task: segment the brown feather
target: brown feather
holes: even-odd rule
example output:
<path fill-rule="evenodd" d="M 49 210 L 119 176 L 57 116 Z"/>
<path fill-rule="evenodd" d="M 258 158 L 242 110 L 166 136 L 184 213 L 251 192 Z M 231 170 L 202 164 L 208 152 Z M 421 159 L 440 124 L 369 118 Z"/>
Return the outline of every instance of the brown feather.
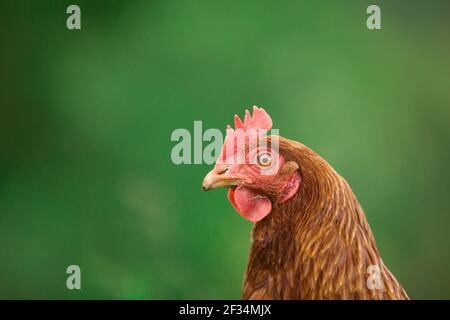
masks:
<path fill-rule="evenodd" d="M 327 162 L 307 147 L 297 142 L 279 137 L 279 150 L 287 161 L 297 162 L 302 180 L 301 186 L 296 195 L 285 203 L 274 202 L 272 213 L 260 222 L 255 223 L 252 232 L 252 245 L 244 283 L 243 299 L 409 299 L 405 291 L 381 260 L 375 241 L 363 211 L 356 197 L 347 183 Z M 369 276 L 367 269 L 371 265 L 378 266 L 381 274 L 382 289 L 369 289 L 366 283 Z"/>

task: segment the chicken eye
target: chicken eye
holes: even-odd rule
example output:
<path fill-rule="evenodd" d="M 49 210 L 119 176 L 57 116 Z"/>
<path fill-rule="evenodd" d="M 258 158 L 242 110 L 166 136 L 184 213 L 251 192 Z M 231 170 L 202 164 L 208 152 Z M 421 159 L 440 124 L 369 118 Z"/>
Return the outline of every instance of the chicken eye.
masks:
<path fill-rule="evenodd" d="M 267 167 L 271 165 L 272 161 L 272 156 L 268 153 L 263 153 L 258 156 L 258 163 L 260 166 Z"/>

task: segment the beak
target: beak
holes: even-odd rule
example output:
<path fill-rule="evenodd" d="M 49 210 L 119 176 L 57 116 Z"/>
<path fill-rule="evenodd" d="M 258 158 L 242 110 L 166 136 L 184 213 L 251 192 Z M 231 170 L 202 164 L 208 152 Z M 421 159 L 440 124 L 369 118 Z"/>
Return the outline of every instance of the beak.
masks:
<path fill-rule="evenodd" d="M 225 187 L 236 186 L 239 179 L 235 177 L 233 177 L 228 174 L 229 166 L 221 165 L 216 165 L 205 177 L 202 183 L 202 187 L 203 191 L 207 191 L 215 189 L 221 187 Z"/>

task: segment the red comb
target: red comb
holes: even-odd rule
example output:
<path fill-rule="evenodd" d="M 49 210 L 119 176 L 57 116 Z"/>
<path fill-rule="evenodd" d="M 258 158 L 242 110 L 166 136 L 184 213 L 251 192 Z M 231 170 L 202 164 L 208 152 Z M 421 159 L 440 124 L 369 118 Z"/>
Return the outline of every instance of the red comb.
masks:
<path fill-rule="evenodd" d="M 222 149 L 222 150 L 216 163 L 231 163 L 239 153 L 245 145 L 247 131 L 252 131 L 251 133 L 259 137 L 272 128 L 272 121 L 270 117 L 263 108 L 259 108 L 256 106 L 253 107 L 253 115 L 251 116 L 249 111 L 246 109 L 244 120 L 243 122 L 236 114 L 234 117 L 235 130 L 228 124 L 226 131 L 226 135 Z"/>

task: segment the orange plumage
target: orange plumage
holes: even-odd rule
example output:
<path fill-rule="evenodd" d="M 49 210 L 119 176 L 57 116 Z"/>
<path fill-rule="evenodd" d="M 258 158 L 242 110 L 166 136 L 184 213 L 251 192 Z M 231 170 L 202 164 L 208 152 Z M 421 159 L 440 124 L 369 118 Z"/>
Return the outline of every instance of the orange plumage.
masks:
<path fill-rule="evenodd" d="M 204 180 L 202 187 L 206 190 L 221 186 L 230 187 L 230 200 L 236 210 L 245 218 L 255 222 L 252 231 L 252 245 L 243 288 L 243 299 L 408 299 L 406 292 L 384 264 L 381 258 L 372 233 L 364 213 L 356 197 L 348 184 L 327 162 L 309 148 L 297 142 L 280 137 L 271 136 L 266 138 L 266 144 L 270 146 L 276 143 L 278 151 L 274 152 L 269 148 L 257 150 L 258 157 L 264 156 L 265 163 L 258 162 L 250 164 L 234 163 L 218 163 Z M 257 170 L 273 158 L 278 157 L 272 176 L 262 176 Z M 236 151 L 237 154 L 248 153 L 248 147 Z M 264 125 L 270 117 L 265 113 Z M 258 116 L 265 110 L 257 108 Z M 257 123 L 252 125 L 258 127 Z"/>
<path fill-rule="evenodd" d="M 280 152 L 287 160 L 298 162 L 303 184 L 294 197 L 287 202 L 274 206 L 270 215 L 255 224 L 252 233 L 252 246 L 244 284 L 243 299 L 408 299 L 406 292 L 384 264 L 378 251 L 374 238 L 362 209 L 356 197 L 347 183 L 326 161 L 304 145 L 280 137 Z M 367 284 L 370 276 L 367 269 L 371 266 L 379 267 L 381 286 L 369 288 Z"/>

